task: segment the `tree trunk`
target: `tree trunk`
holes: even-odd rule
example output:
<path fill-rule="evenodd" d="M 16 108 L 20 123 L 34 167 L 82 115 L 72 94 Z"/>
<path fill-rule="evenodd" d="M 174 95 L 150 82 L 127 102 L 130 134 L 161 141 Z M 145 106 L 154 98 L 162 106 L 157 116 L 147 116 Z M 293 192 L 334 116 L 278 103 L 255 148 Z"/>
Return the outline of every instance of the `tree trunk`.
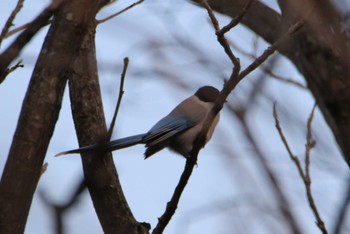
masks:
<path fill-rule="evenodd" d="M 0 184 L 0 227 L 1 233 L 23 233 L 34 193 L 40 177 L 42 164 L 57 120 L 67 79 L 70 78 L 73 113 L 76 121 L 76 126 L 81 144 L 87 144 L 93 142 L 106 131 L 97 76 L 96 62 L 94 46 L 94 37 L 96 25 L 95 20 L 96 13 L 99 9 L 98 1 L 91 0 L 87 1 L 80 0 L 66 1 L 66 2 L 56 13 L 46 38 L 31 79 L 23 104 L 16 130 Z M 105 156 L 94 158 L 87 157 L 83 159 L 84 171 L 88 187 L 97 213 L 105 233 L 146 233 L 146 228 L 135 221 L 124 198 L 113 162 L 110 155 Z M 89 116 L 86 120 L 83 116 Z"/>

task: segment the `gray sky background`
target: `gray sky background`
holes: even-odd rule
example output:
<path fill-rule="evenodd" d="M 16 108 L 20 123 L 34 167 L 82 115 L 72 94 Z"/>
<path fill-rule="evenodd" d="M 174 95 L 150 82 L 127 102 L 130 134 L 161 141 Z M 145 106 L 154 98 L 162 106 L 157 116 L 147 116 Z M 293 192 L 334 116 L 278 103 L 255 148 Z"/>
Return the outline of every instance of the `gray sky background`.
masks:
<path fill-rule="evenodd" d="M 221 88 L 223 79 L 228 77 L 231 71 L 230 63 L 217 41 L 205 11 L 187 1 L 157 1 L 147 1 L 114 19 L 98 26 L 96 37 L 96 47 L 105 113 L 108 125 L 112 116 L 117 98 L 123 58 L 128 56 L 130 60 L 125 86 L 125 91 L 113 138 L 145 132 L 178 103 L 189 96 L 201 85 L 211 85 Z M 270 233 L 271 229 L 284 233 L 284 225 L 278 223 L 278 213 L 260 169 L 237 121 L 232 118 L 224 107 L 221 120 L 211 141 L 200 154 L 198 165 L 185 190 L 176 213 L 165 232 L 170 234 L 185 233 Z M 273 101 L 277 101 L 279 110 L 288 110 L 280 115 L 281 123 L 294 153 L 301 157 L 304 153 L 306 122 L 314 102 L 309 92 L 267 77 L 263 93 L 249 113 L 249 124 L 259 145 L 268 157 L 268 162 L 276 173 L 293 206 L 293 210 L 306 233 L 319 233 L 305 198 L 305 191 L 298 176 L 295 166 L 291 163 L 274 126 L 272 111 Z M 143 159 L 143 145 L 114 152 L 114 159 L 126 197 L 137 221 L 148 222 L 154 227 L 172 194 L 185 165 L 185 160 L 169 151 L 164 150 L 148 160 Z M 316 135 L 317 146 L 312 152 L 312 186 L 316 202 L 327 225 L 331 230 L 349 175 L 349 171 L 334 141 L 333 137 L 317 109 L 313 125 Z M 58 203 L 65 201 L 82 176 L 81 157 L 77 155 L 58 158 L 52 157 L 58 152 L 78 147 L 72 119 L 67 88 L 59 119 L 45 160 L 49 165 L 38 186 L 49 198 Z M 28 83 L 48 27 L 45 27 L 26 47 L 21 55 L 25 68 L 16 70 L 0 86 L 0 107 L 2 111 L 0 125 L 0 173 L 4 166 Z M 66 215 L 67 233 L 103 233 L 88 194 L 85 193 L 77 206 Z M 53 223 L 51 213 L 36 194 L 34 198 L 25 233 L 31 234 L 52 233 Z M 15 21 L 16 27 L 34 18 L 50 1 L 26 0 L 23 9 Z M 243 50 L 251 51 L 255 36 L 241 25 L 229 33 L 229 38 Z M 228 101 L 244 105 L 245 96 L 261 73 L 258 69 L 239 85 Z M 274 72 L 304 83 L 303 79 L 287 60 L 279 57 Z M 134 2 L 120 0 L 115 4 L 103 9 L 97 19 L 103 18 L 120 10 Z M 3 5 L 0 9 L 0 22 L 4 22 L 15 5 L 14 1 Z M 252 61 L 238 52 L 243 68 Z M 258 40 L 257 50 L 260 54 L 267 46 L 262 40 Z M 16 35 L 3 42 L 1 50 L 7 47 Z M 228 18 L 218 15 L 221 25 L 230 22 Z M 187 90 L 177 85 L 182 82 L 189 86 Z M 201 62 L 200 58 L 208 62 L 205 67 Z M 257 220 L 262 214 L 265 219 Z"/>

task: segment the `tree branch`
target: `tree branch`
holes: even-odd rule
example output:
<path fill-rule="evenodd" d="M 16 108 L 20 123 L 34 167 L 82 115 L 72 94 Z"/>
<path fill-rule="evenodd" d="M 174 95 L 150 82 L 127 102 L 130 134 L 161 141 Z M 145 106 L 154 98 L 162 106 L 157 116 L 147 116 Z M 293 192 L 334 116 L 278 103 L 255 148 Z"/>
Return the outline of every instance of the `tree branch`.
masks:
<path fill-rule="evenodd" d="M 23 4 L 24 0 L 18 0 L 14 10 L 12 12 L 6 22 L 5 25 L 2 30 L 0 36 L 0 48 L 2 43 L 2 42 L 5 37 L 7 34 L 10 28 L 13 24 L 13 22 L 17 15 L 20 11 L 23 6 Z"/>
<path fill-rule="evenodd" d="M 25 66 L 22 64 L 22 60 L 21 60 L 18 62 L 13 66 L 9 68 L 5 68 L 7 69 L 2 73 L 4 74 L 0 75 L 0 84 L 2 83 L 9 74 L 15 70 L 20 67 L 22 68 Z"/>
<path fill-rule="evenodd" d="M 97 20 L 97 22 L 98 24 L 103 23 L 123 13 L 127 11 L 137 5 L 141 4 L 144 0 L 140 0 L 136 2 L 127 7 L 120 11 L 112 15 L 100 20 Z"/>
<path fill-rule="evenodd" d="M 5 73 L 6 69 L 14 59 L 18 56 L 20 52 L 23 48 L 32 38 L 46 23 L 49 19 L 61 5 L 62 1 L 55 1 L 48 7 L 35 19 L 31 22 L 28 26 L 15 40 L 0 56 L 0 77 Z"/>
<path fill-rule="evenodd" d="M 177 205 L 184 189 L 192 173 L 193 169 L 196 164 L 200 149 L 204 146 L 206 135 L 215 117 L 221 110 L 228 96 L 240 81 L 268 58 L 276 49 L 279 44 L 280 43 L 294 33 L 301 27 L 299 24 L 293 25 L 286 35 L 276 42 L 276 45 L 268 49 L 249 66 L 244 71 L 240 73 L 240 68 L 241 68 L 239 60 L 233 53 L 224 35 L 225 33 L 221 31 L 218 20 L 216 19 L 215 15 L 207 1 L 203 0 L 201 2 L 206 9 L 213 25 L 217 36 L 217 39 L 230 59 L 233 65 L 233 69 L 229 79 L 225 84 L 222 90 L 204 124 L 202 129 L 194 143 L 194 146 L 186 163 L 185 168 L 179 182 L 171 199 L 168 203 L 165 211 L 159 219 L 159 221 L 153 232 L 155 234 L 162 233 L 177 209 Z M 249 1 L 248 3 L 241 12 L 238 18 L 242 19 L 247 10 L 250 5 Z M 238 24 L 230 22 L 228 26 L 225 29 Z"/>
<path fill-rule="evenodd" d="M 125 77 L 129 62 L 129 58 L 127 57 L 125 58 L 124 59 L 124 65 L 123 70 L 121 76 L 118 99 L 114 114 L 107 134 L 107 140 L 110 141 L 112 135 L 116 120 L 119 110 L 119 109 L 124 92 L 123 87 L 124 89 L 124 83 Z"/>
<path fill-rule="evenodd" d="M 311 186 L 310 167 L 310 153 L 311 149 L 315 146 L 315 142 L 312 138 L 311 124 L 312 122 L 316 105 L 314 105 L 307 122 L 307 134 L 306 139 L 307 141 L 305 147 L 305 173 L 303 170 L 300 162 L 297 156 L 294 156 L 283 133 L 282 129 L 279 122 L 278 115 L 276 109 L 276 104 L 274 104 L 273 109 L 273 115 L 275 120 L 275 124 L 279 134 L 286 149 L 291 159 L 295 164 L 306 189 L 306 194 L 309 205 L 316 219 L 316 223 L 318 227 L 323 234 L 327 234 L 328 232 L 324 223 L 320 215 L 312 194 Z"/>
<path fill-rule="evenodd" d="M 96 23 L 94 18 L 88 26 L 88 33 L 81 44 L 81 47 L 72 65 L 69 75 L 69 88 L 72 111 L 74 122 L 79 144 L 81 146 L 90 145 L 106 138 L 107 133 L 106 124 L 103 109 L 100 87 L 98 77 L 95 47 L 95 34 Z M 125 233 L 136 234 L 149 232 L 146 225 L 141 224 L 136 221 L 124 196 L 113 160 L 111 152 L 95 151 L 97 152 L 90 152 L 82 153 L 81 157 L 84 173 L 85 180 L 96 212 L 104 232 L 107 233 Z"/>

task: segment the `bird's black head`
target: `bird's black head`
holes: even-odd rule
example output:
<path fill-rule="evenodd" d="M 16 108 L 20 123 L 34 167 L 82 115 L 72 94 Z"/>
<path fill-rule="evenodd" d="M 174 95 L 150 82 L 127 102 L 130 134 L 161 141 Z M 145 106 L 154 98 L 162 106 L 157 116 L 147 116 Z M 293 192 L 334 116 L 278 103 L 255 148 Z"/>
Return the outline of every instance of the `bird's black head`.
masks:
<path fill-rule="evenodd" d="M 208 102 L 215 102 L 220 92 L 219 91 L 219 90 L 211 86 L 203 86 L 196 91 L 195 96 L 197 96 L 201 101 Z"/>

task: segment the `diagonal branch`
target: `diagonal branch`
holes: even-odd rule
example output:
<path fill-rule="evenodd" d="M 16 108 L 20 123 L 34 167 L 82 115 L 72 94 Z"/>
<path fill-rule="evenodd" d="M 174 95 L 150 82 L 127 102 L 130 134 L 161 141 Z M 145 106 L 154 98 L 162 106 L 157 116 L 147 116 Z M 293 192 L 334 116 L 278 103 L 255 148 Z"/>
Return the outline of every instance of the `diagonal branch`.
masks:
<path fill-rule="evenodd" d="M 23 48 L 32 38 L 47 22 L 50 18 L 61 5 L 62 1 L 54 1 L 51 5 L 44 10 L 37 18 L 32 21 L 29 25 L 15 40 L 1 55 L 0 53 L 0 76 L 4 73 L 6 69 L 14 59 L 18 56 L 20 52 Z"/>
<path fill-rule="evenodd" d="M 232 19 L 230 23 L 222 28 L 219 32 L 219 34 L 224 34 L 229 31 L 234 27 L 238 25 L 242 20 L 245 15 L 247 14 L 248 10 L 251 6 L 254 0 L 248 0 L 244 7 L 242 9 L 238 14 L 237 16 Z"/>
<path fill-rule="evenodd" d="M 230 48 L 229 44 L 225 37 L 224 36 L 225 32 L 220 29 L 219 23 L 213 11 L 210 6 L 206 0 L 202 0 L 201 3 L 206 9 L 213 25 L 215 29 L 217 37 L 217 39 L 221 45 L 224 49 L 226 54 L 227 54 L 234 66 L 236 71 L 235 74 L 239 74 L 238 73 L 240 69 L 240 64 L 239 59 L 235 56 Z M 227 26 L 226 27 L 225 31 L 229 28 L 231 29 L 238 24 Z M 240 14 L 241 16 L 237 18 L 242 19 L 244 14 L 247 11 L 241 11 L 244 13 Z"/>
<path fill-rule="evenodd" d="M 190 153 L 188 158 L 183 172 L 181 176 L 178 184 L 171 199 L 168 203 L 165 211 L 159 219 L 158 223 L 152 233 L 155 234 L 163 233 L 165 228 L 174 214 L 177 208 L 178 203 L 186 185 L 190 177 L 197 162 L 198 154 L 200 150 L 205 144 L 205 137 L 215 117 L 222 108 L 225 101 L 232 90 L 228 87 L 229 81 L 225 85 L 223 90 L 216 101 L 214 106 L 212 109 L 211 114 L 209 114 L 203 126 L 201 131 L 197 137 L 194 143 L 193 148 Z M 233 64 L 234 68 L 232 77 L 237 77 L 240 69 L 240 64 L 239 59 L 235 57 L 229 46 L 224 34 L 219 34 L 220 29 L 219 24 L 216 18 L 207 1 L 202 1 L 202 4 L 206 7 L 209 16 L 216 31 L 217 38 L 220 43 Z"/>
<path fill-rule="evenodd" d="M 97 22 L 98 24 L 103 23 L 123 13 L 127 11 L 137 5 L 141 4 L 144 0 L 140 0 L 136 2 L 127 7 L 120 11 L 105 18 L 100 20 L 97 20 Z"/>
<path fill-rule="evenodd" d="M 19 12 L 23 6 L 24 0 L 18 0 L 14 10 L 12 12 L 6 22 L 5 25 L 2 30 L 0 36 L 0 48 L 2 43 L 2 42 L 5 37 L 6 39 L 6 36 L 11 26 L 13 26 L 13 22 Z"/>

